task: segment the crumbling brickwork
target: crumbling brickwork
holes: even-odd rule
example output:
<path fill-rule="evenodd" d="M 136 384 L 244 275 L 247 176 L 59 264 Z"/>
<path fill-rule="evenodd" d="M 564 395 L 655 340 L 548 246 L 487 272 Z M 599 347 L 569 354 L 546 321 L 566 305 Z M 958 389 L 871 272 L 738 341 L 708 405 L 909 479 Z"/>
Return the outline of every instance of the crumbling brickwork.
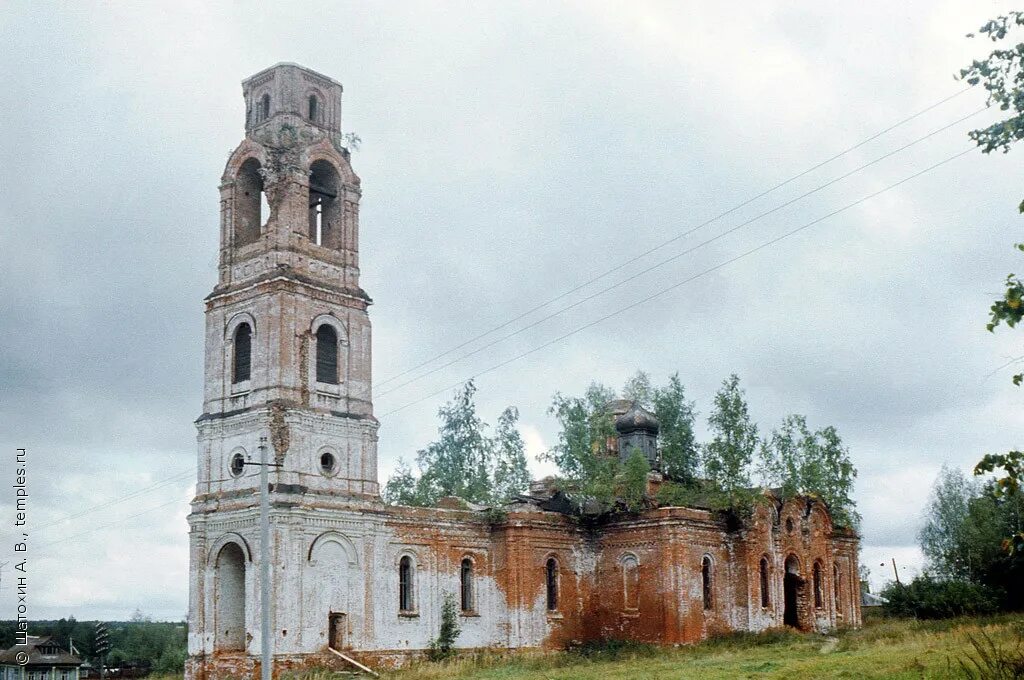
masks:
<path fill-rule="evenodd" d="M 696 642 L 716 633 L 791 625 L 808 631 L 860 624 L 856 534 L 835 528 L 820 500 L 766 498 L 746 521 L 737 523 L 705 508 L 666 507 L 597 521 L 547 509 L 543 499 L 525 497 L 502 517 L 472 511 L 455 501 L 430 509 L 385 506 L 380 500 L 377 472 L 377 424 L 372 408 L 370 298 L 358 285 L 358 206 L 361 188 L 340 137 L 341 85 L 294 64 L 280 64 L 242 83 L 247 105 L 246 138 L 229 158 L 221 184 L 221 245 L 218 284 L 207 299 L 204 407 L 198 425 L 198 483 L 190 517 L 190 609 L 188 677 L 192 680 L 255 677 L 259 672 L 260 638 L 258 478 L 245 463 L 258 460 L 261 445 L 281 467 L 270 470 L 271 639 L 275 673 L 314 666 L 343 667 L 331 647 L 371 665 L 394 666 L 422 654 L 438 631 L 444 595 L 457 597 L 461 613 L 458 647 L 542 651 L 597 638 L 620 638 L 667 645 Z M 624 405 L 624 434 L 649 457 L 656 455 L 653 424 Z M 270 209 L 260 209 L 261 191 Z"/>

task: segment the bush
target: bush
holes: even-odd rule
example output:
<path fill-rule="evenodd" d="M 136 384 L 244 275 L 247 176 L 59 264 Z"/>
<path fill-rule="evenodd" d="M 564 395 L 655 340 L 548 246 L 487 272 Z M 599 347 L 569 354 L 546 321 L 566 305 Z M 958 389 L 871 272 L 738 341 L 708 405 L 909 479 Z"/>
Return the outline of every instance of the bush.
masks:
<path fill-rule="evenodd" d="M 949 580 L 937 580 L 926 574 L 916 578 L 910 584 L 890 584 L 880 594 L 888 600 L 884 605 L 885 612 L 890 615 L 911 617 L 921 619 L 940 619 L 961 616 L 974 616 L 991 614 L 998 611 L 1002 593 L 993 588 L 961 581 Z"/>
<path fill-rule="evenodd" d="M 432 661 L 439 661 L 447 659 L 454 655 L 454 643 L 460 633 L 458 623 L 455 599 L 450 593 L 446 593 L 443 600 L 441 622 L 440 628 L 437 638 L 430 641 L 427 656 Z"/>

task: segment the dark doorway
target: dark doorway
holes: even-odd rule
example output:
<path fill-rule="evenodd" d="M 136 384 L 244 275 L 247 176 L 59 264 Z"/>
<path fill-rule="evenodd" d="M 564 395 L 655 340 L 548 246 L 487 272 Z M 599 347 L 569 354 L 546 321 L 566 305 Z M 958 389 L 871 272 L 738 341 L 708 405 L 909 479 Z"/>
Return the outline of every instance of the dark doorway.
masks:
<path fill-rule="evenodd" d="M 784 625 L 796 628 L 800 627 L 798 608 L 800 590 L 803 585 L 803 580 L 799 574 L 799 563 L 795 556 L 791 556 L 785 561 L 784 578 Z"/>
<path fill-rule="evenodd" d="M 346 616 L 344 613 L 331 613 L 329 617 L 329 647 L 338 650 L 343 650 L 345 646 Z"/>

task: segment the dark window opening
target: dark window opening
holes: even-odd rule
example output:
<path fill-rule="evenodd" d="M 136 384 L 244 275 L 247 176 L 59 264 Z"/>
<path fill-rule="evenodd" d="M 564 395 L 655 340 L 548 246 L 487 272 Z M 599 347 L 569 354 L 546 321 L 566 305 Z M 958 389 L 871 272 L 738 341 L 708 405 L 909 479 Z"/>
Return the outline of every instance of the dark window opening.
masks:
<path fill-rule="evenodd" d="M 239 383 L 250 380 L 251 371 L 251 328 L 248 323 L 241 323 L 235 330 L 233 345 L 233 372 L 232 383 Z"/>
<path fill-rule="evenodd" d="M 317 118 L 318 110 L 318 102 L 316 96 L 310 95 L 308 101 L 308 117 L 310 121 L 316 122 Z"/>
<path fill-rule="evenodd" d="M 556 611 L 558 608 L 558 601 L 559 597 L 558 588 L 558 566 L 556 558 L 549 558 L 546 563 L 546 584 L 547 606 L 547 611 Z"/>
<path fill-rule="evenodd" d="M 337 334 L 333 327 L 327 324 L 322 324 L 316 332 L 316 380 L 321 383 L 338 384 L 338 339 Z"/>
<path fill-rule="evenodd" d="M 240 453 L 235 453 L 232 457 L 230 463 L 230 471 L 233 477 L 239 477 L 243 473 L 245 464 L 244 456 Z"/>
<path fill-rule="evenodd" d="M 336 460 L 333 454 L 329 452 L 323 452 L 320 457 L 320 461 L 321 471 L 325 474 L 332 474 L 335 470 Z"/>
<path fill-rule="evenodd" d="M 706 610 L 712 610 L 713 604 L 712 562 L 710 556 L 705 556 L 702 560 L 702 586 L 703 608 Z"/>
<path fill-rule="evenodd" d="M 412 559 L 408 556 L 403 556 L 400 561 L 399 566 L 399 607 L 401 612 L 410 612 L 414 610 L 413 587 L 413 570 Z"/>
<path fill-rule="evenodd" d="M 821 565 L 819 562 L 815 562 L 813 568 L 813 582 L 814 606 L 819 609 L 823 607 L 823 595 L 822 572 Z"/>
<path fill-rule="evenodd" d="M 461 595 L 461 610 L 464 612 L 470 612 L 475 611 L 475 607 L 473 587 L 473 564 L 472 560 L 468 558 L 464 558 L 461 563 L 460 575 Z"/>
<path fill-rule="evenodd" d="M 234 245 L 239 247 L 258 241 L 261 236 L 264 216 L 269 216 L 269 208 L 267 204 L 260 164 L 256 158 L 249 158 L 241 164 L 235 182 L 234 207 Z"/>
<path fill-rule="evenodd" d="M 761 606 L 765 608 L 770 606 L 770 599 L 769 588 L 770 584 L 769 577 L 769 567 L 767 558 L 763 557 L 760 562 L 760 588 Z"/>
<path fill-rule="evenodd" d="M 270 112 L 270 94 L 264 94 L 260 101 L 259 116 L 259 120 L 263 121 L 269 118 Z"/>
<path fill-rule="evenodd" d="M 800 627 L 799 603 L 803 596 L 804 581 L 801 577 L 799 561 L 794 555 L 790 555 L 785 561 L 784 566 L 783 590 L 784 598 L 784 610 L 783 617 L 784 625 L 796 628 Z"/>

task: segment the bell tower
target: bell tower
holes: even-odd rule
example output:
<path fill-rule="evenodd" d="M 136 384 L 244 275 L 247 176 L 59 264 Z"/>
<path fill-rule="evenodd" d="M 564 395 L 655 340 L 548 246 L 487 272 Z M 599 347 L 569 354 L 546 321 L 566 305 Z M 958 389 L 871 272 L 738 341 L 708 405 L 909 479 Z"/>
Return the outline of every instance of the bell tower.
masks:
<path fill-rule="evenodd" d="M 269 469 L 269 560 L 274 566 L 270 597 L 270 652 L 276 656 L 321 650 L 321 621 L 306 620 L 312 610 L 298 605 L 306 598 L 314 602 L 320 589 L 309 558 L 310 542 L 328 526 L 338 526 L 380 507 L 377 468 L 377 425 L 371 401 L 371 326 L 367 311 L 372 301 L 359 285 L 359 218 L 360 184 L 341 134 L 342 84 L 296 64 L 281 63 L 242 81 L 246 109 L 245 138 L 229 157 L 220 184 L 220 242 L 217 284 L 205 300 L 205 355 L 203 411 L 196 422 L 198 433 L 197 487 L 190 516 L 190 609 L 188 678 L 252 676 L 261 646 L 259 580 L 253 566 L 262 549 L 259 527 L 259 467 L 262 446 L 275 466 Z M 349 611 L 335 602 L 331 611 Z"/>
<path fill-rule="evenodd" d="M 258 459 L 258 447 L 264 439 L 279 467 L 271 475 L 277 488 L 377 498 L 376 422 L 371 401 L 371 328 L 367 310 L 372 301 L 359 285 L 358 230 L 360 180 L 351 167 L 350 154 L 341 137 L 341 83 L 303 67 L 283 62 L 247 78 L 242 84 L 246 108 L 245 138 L 230 156 L 220 183 L 220 239 L 218 283 L 206 299 L 206 344 L 204 406 L 199 421 L 199 493 L 256 491 L 254 469 L 244 464 Z"/>

